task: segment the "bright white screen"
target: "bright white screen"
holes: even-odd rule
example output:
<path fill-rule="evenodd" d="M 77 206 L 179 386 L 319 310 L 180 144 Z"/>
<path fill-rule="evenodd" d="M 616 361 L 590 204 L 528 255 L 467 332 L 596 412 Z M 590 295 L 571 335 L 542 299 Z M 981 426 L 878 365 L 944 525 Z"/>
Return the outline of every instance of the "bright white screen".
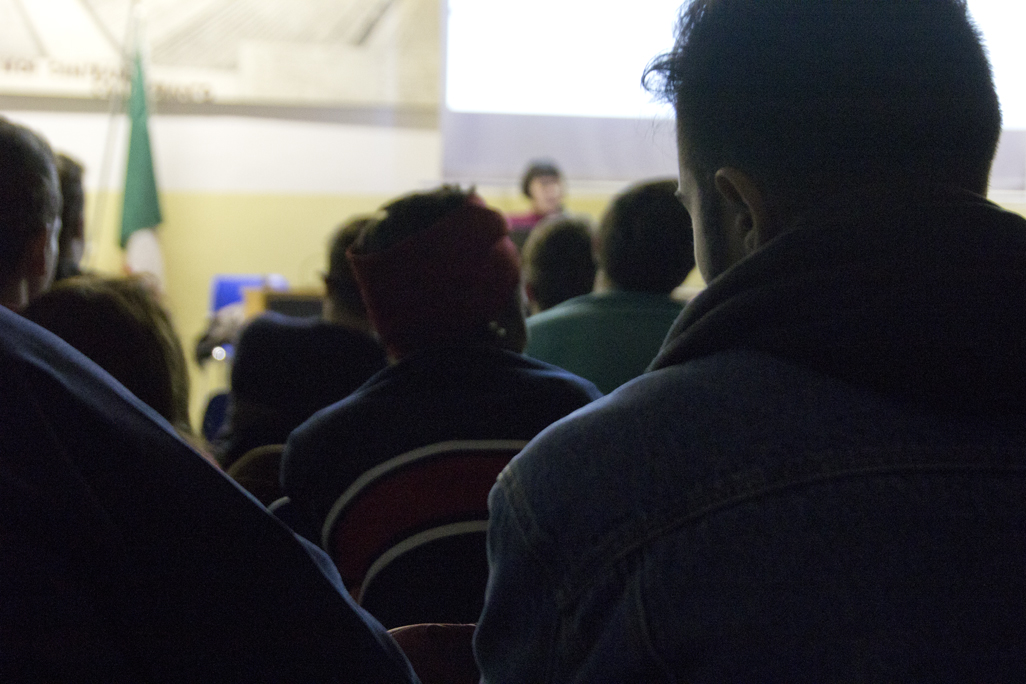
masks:
<path fill-rule="evenodd" d="M 669 117 L 669 107 L 652 103 L 652 98 L 640 85 L 641 72 L 654 56 L 673 47 L 673 31 L 680 0 L 632 0 L 626 3 L 607 0 L 449 0 L 447 43 L 446 106 L 453 112 L 631 118 Z"/>
<path fill-rule="evenodd" d="M 632 0 L 626 3 L 609 0 L 448 0 L 446 106 L 453 112 L 630 118 L 669 117 L 669 107 L 652 103 L 651 98 L 640 86 L 641 72 L 653 57 L 673 46 L 673 30 L 681 0 Z M 1026 3 L 1021 0 L 969 0 L 970 10 L 984 36 L 992 62 L 1006 129 L 1026 129 L 1026 40 L 1022 39 L 1026 20 Z"/>
<path fill-rule="evenodd" d="M 1026 31 L 1026 4 L 1020 0 L 969 0 L 968 5 L 972 15 L 983 35 L 989 54 L 1003 114 L 1003 129 L 1026 129 L 1026 41 L 1023 36 Z"/>

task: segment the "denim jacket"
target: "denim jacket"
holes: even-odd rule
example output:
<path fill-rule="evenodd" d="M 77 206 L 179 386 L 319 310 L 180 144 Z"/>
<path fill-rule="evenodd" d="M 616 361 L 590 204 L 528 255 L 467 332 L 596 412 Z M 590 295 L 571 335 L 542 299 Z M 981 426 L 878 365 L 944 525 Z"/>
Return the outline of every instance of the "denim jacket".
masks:
<path fill-rule="evenodd" d="M 685 309 L 651 372 L 548 428 L 510 464 L 491 493 L 489 540 L 490 581 L 474 645 L 485 682 L 1015 681 L 1026 667 L 1026 382 L 1026 239 L 1026 222 L 975 197 L 936 193 L 926 197 L 848 201 L 821 213 L 731 269 Z M 935 279 L 964 269 L 985 275 L 955 288 L 937 289 Z"/>

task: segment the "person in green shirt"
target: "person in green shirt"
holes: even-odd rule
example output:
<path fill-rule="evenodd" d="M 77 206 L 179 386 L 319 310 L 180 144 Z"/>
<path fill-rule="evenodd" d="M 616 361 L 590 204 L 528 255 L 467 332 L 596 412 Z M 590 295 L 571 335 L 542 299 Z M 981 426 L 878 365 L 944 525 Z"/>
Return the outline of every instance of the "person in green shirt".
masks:
<path fill-rule="evenodd" d="M 670 294 L 684 279 L 695 265 L 690 216 L 675 195 L 678 184 L 673 180 L 655 180 L 634 185 L 615 198 L 601 220 L 595 243 L 598 270 L 594 292 L 572 298 L 527 319 L 528 343 L 525 353 L 529 356 L 559 366 L 594 383 L 606 394 L 643 373 L 655 356 L 672 324 L 682 309 L 681 303 L 670 298 Z"/>

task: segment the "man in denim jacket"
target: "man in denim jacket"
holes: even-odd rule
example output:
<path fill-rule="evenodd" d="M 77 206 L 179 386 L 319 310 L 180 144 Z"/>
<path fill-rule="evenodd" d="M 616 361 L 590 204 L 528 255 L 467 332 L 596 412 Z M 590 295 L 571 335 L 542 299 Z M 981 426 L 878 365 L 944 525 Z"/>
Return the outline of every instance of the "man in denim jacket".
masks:
<path fill-rule="evenodd" d="M 682 199 L 693 217 L 698 264 L 710 286 L 683 311 L 648 373 L 544 431 L 505 469 L 491 495 L 489 588 L 474 643 L 485 682 L 1013 681 L 1026 672 L 1026 348 L 1026 221 L 984 199 L 1001 117 L 986 55 L 960 1 L 695 0 L 684 7 L 675 48 L 649 66 L 646 82 L 676 105 Z"/>

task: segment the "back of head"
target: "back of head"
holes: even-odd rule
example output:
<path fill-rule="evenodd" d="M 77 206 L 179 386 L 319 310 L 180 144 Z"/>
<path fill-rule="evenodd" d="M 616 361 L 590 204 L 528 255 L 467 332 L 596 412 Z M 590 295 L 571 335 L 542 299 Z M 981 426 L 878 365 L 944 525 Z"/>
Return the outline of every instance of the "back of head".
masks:
<path fill-rule="evenodd" d="M 97 276 L 76 276 L 59 282 L 25 309 L 24 316 L 56 334 L 95 362 L 181 431 L 189 432 L 188 411 L 189 383 L 183 350 L 167 313 L 157 300 L 150 286 L 140 278 L 104 278 Z"/>
<path fill-rule="evenodd" d="M 570 216 L 558 216 L 545 219 L 537 225 L 528 237 L 523 250 L 523 266 L 524 282 L 529 291 L 529 296 L 541 312 L 568 299 L 591 292 L 594 284 L 596 266 L 594 262 L 591 225 L 586 219 Z"/>
<path fill-rule="evenodd" d="M 384 217 L 366 228 L 349 251 L 351 263 L 373 325 L 390 355 L 396 359 L 429 347 L 446 345 L 489 344 L 522 351 L 526 337 L 519 301 L 519 257 L 509 236 L 504 216 L 485 206 L 475 193 L 452 186 L 444 186 L 434 191 L 407 195 L 383 207 Z"/>
<path fill-rule="evenodd" d="M 614 198 L 601 220 L 597 238 L 598 266 L 616 289 L 667 294 L 682 283 L 695 264 L 691 220 L 687 211 L 676 197 L 677 183 L 672 180 L 657 180 L 636 185 Z"/>
<path fill-rule="evenodd" d="M 59 236 L 58 279 L 75 273 L 82 253 L 76 250 L 74 241 L 83 239 L 84 219 L 84 208 L 83 167 L 80 163 L 63 153 L 55 155 L 62 199 L 62 228 Z"/>
<path fill-rule="evenodd" d="M 717 168 L 736 167 L 759 181 L 785 209 L 798 210 L 822 194 L 871 183 L 944 183 L 983 193 L 1000 131 L 1000 112 L 987 57 L 963 0 L 918 0 L 910 2 L 865 0 L 692 0 L 683 7 L 675 48 L 648 66 L 645 83 L 675 105 L 683 156 L 701 184 L 709 185 Z"/>
<path fill-rule="evenodd" d="M 28 129 L 0 117 L 0 291 L 10 286 L 8 279 L 16 276 L 16 270 L 24 258 L 30 244 L 59 214 L 61 207 L 59 188 L 53 154 L 48 145 L 41 137 Z"/>
<path fill-rule="evenodd" d="M 329 270 L 325 277 L 328 295 L 336 309 L 360 318 L 366 318 L 366 311 L 357 282 L 347 256 L 347 252 L 366 228 L 376 222 L 376 218 L 369 216 L 358 216 L 350 219 L 338 227 L 331 240 L 329 248 Z"/>

